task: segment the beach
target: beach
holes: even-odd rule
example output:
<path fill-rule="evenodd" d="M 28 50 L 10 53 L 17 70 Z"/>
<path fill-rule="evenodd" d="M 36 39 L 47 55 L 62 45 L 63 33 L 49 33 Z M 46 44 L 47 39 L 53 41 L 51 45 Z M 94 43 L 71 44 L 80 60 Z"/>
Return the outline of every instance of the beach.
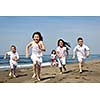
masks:
<path fill-rule="evenodd" d="M 83 73 L 80 74 L 79 71 L 78 65 L 77 63 L 73 64 L 66 64 L 67 71 L 65 72 L 62 73 L 64 74 L 59 74 L 59 70 L 58 67 L 47 66 L 43 67 L 42 66 L 41 75 L 41 81 L 38 81 L 35 79 L 30 78 L 32 77 L 32 69 L 31 65 L 29 68 L 17 68 L 17 77 L 15 78 L 11 78 L 8 76 L 9 72 L 9 70 L 1 70 L 0 73 L 0 83 L 99 83 L 100 81 L 100 60 L 91 60 L 93 61 L 89 61 L 85 63 L 83 69 Z"/>

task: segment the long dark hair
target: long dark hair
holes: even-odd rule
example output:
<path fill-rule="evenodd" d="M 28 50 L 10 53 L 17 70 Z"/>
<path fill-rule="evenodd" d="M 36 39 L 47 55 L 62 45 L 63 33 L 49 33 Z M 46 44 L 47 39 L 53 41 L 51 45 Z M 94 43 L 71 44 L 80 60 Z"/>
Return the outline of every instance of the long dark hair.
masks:
<path fill-rule="evenodd" d="M 32 36 L 33 39 L 34 37 L 34 35 L 39 35 L 39 41 L 43 41 L 43 38 L 40 32 L 34 32 Z"/>
<path fill-rule="evenodd" d="M 72 48 L 71 47 L 71 46 L 67 41 L 66 43 L 63 39 L 59 39 L 58 41 L 58 45 L 59 47 L 59 42 L 62 41 L 63 42 L 63 46 L 67 48 L 68 51 L 70 49 L 68 47 Z"/>

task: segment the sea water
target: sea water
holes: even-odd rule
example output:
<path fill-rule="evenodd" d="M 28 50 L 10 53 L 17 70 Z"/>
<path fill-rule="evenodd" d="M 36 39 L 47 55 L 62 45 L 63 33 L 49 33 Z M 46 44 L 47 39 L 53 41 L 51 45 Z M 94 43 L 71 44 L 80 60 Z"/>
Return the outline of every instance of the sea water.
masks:
<path fill-rule="evenodd" d="M 20 58 L 18 62 L 18 66 L 21 67 L 28 67 L 32 66 L 32 61 L 30 57 L 28 58 L 25 57 L 25 55 L 20 55 Z M 9 61 L 10 57 L 8 56 L 6 60 L 3 59 L 3 55 L 0 55 L 0 69 L 4 69 L 9 68 Z M 42 66 L 46 66 L 51 64 L 51 62 L 50 55 L 44 55 L 43 58 L 43 62 Z M 100 60 L 100 54 L 91 54 L 89 58 L 88 57 L 87 61 L 96 60 Z M 77 63 L 77 58 L 74 60 L 72 60 L 72 55 L 69 55 L 68 59 L 67 59 L 66 63 L 70 64 L 73 63 Z"/>

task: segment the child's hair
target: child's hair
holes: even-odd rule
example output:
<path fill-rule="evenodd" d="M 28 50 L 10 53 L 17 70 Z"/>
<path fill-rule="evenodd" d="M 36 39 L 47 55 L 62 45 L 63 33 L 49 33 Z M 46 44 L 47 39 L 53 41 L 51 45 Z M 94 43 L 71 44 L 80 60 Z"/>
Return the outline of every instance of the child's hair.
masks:
<path fill-rule="evenodd" d="M 56 50 L 52 50 L 51 54 L 53 54 L 54 51 L 56 55 Z"/>
<path fill-rule="evenodd" d="M 84 39 L 81 37 L 80 36 L 77 40 L 77 41 L 82 40 Z"/>
<path fill-rule="evenodd" d="M 39 35 L 39 41 L 43 41 L 43 38 L 40 32 L 34 32 L 32 36 L 33 39 L 35 34 L 36 36 L 36 34 Z"/>
<path fill-rule="evenodd" d="M 63 42 L 63 45 L 64 47 L 67 47 L 68 50 L 70 49 L 68 47 L 70 47 L 71 48 L 71 46 L 69 44 L 62 39 L 60 39 L 58 40 L 58 46 L 59 46 L 59 43 L 61 41 Z M 69 46 L 67 47 L 67 46 Z"/>
<path fill-rule="evenodd" d="M 11 48 L 13 47 L 16 51 L 16 46 L 15 45 L 11 45 L 10 49 Z"/>

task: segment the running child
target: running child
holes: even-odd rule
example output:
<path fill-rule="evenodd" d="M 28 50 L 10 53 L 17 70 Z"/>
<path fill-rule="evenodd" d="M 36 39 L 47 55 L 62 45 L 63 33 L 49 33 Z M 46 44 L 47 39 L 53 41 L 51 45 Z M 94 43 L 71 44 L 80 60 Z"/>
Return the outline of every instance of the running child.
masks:
<path fill-rule="evenodd" d="M 51 61 L 52 61 L 51 65 L 53 66 L 57 66 L 57 62 L 56 58 L 57 54 L 56 56 L 56 50 L 52 50 L 51 55 Z"/>
<path fill-rule="evenodd" d="M 79 37 L 77 40 L 78 45 L 74 48 L 73 52 L 73 56 L 72 59 L 75 59 L 75 55 L 77 52 L 78 63 L 79 61 L 79 68 L 81 74 L 82 72 L 82 68 L 84 63 L 86 59 L 87 58 L 88 58 L 90 54 L 90 50 L 88 46 L 86 46 L 83 42 L 83 38 Z"/>
<path fill-rule="evenodd" d="M 58 40 L 58 46 L 57 49 L 56 48 L 57 56 L 58 56 L 58 59 L 57 60 L 58 60 L 58 66 L 60 70 L 60 74 L 62 74 L 63 72 L 62 72 L 62 67 L 64 69 L 64 71 L 66 71 L 66 67 L 65 66 L 66 65 L 66 59 L 68 58 L 68 47 L 71 47 L 70 45 L 68 45 L 68 43 L 67 42 L 64 42 L 64 40 L 60 39 Z M 67 46 L 69 46 L 67 47 Z"/>
<path fill-rule="evenodd" d="M 42 56 L 42 52 L 45 51 L 46 51 L 46 49 L 43 42 L 43 37 L 42 37 L 40 32 L 36 32 L 32 35 L 32 39 L 33 39 L 26 47 L 26 57 L 27 59 L 29 55 L 28 51 L 29 53 L 29 49 L 31 46 L 32 50 L 32 53 L 31 58 L 33 62 L 33 70 L 34 72 L 32 78 L 37 78 L 38 81 L 40 81 L 40 74 L 41 70 Z"/>
<path fill-rule="evenodd" d="M 5 60 L 8 54 L 10 57 L 10 62 L 9 60 L 10 64 L 10 70 L 9 77 L 14 77 L 15 79 L 16 75 L 17 62 L 19 59 L 19 55 L 17 51 L 16 52 L 16 47 L 17 46 L 13 45 L 10 47 L 11 51 L 5 53 L 4 58 Z"/>

